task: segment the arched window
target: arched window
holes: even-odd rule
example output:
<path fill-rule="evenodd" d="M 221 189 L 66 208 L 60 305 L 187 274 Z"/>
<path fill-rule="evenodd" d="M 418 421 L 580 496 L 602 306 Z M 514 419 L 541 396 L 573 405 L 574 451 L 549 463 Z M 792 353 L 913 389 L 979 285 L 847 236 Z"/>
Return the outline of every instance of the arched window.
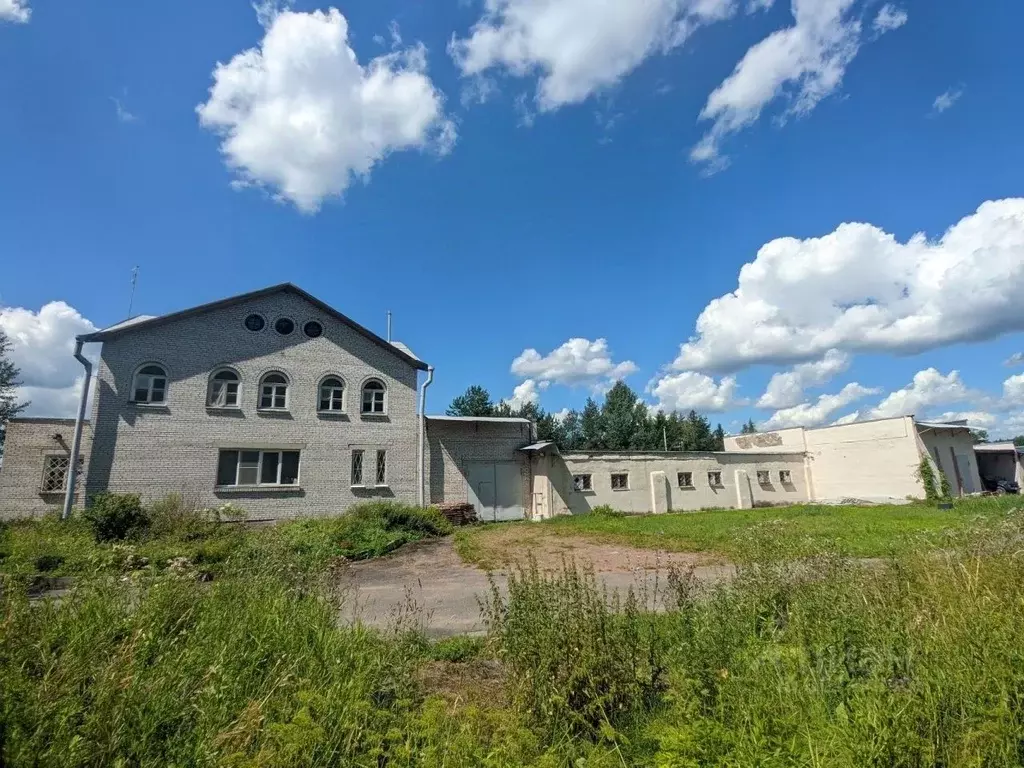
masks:
<path fill-rule="evenodd" d="M 152 404 L 161 404 L 165 402 L 167 385 L 167 375 L 164 368 L 155 364 L 148 364 L 139 369 L 134 375 L 132 401 L 137 403 Z"/>
<path fill-rule="evenodd" d="M 380 381 L 376 379 L 372 379 L 364 383 L 362 390 L 362 399 L 361 412 L 364 414 L 382 414 L 386 413 L 386 390 L 384 384 Z"/>
<path fill-rule="evenodd" d="M 278 372 L 272 372 L 263 376 L 260 383 L 259 409 L 282 410 L 287 409 L 287 398 L 288 382 L 286 377 Z"/>
<path fill-rule="evenodd" d="M 214 408 L 238 408 L 240 400 L 239 394 L 240 384 L 240 377 L 236 372 L 230 369 L 223 369 L 214 373 L 210 380 L 208 395 L 208 406 Z"/>
<path fill-rule="evenodd" d="M 319 410 L 323 412 L 337 412 L 339 413 L 344 411 L 344 383 L 338 376 L 329 376 L 321 381 L 319 391 Z"/>

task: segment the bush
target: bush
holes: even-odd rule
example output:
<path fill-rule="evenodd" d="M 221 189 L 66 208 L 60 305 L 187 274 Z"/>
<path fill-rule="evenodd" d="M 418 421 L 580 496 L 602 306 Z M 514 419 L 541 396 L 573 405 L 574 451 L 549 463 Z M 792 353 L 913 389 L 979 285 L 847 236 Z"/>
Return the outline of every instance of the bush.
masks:
<path fill-rule="evenodd" d="M 627 513 L 615 509 L 609 505 L 606 504 L 595 507 L 591 512 L 592 515 L 618 517 L 625 517 Z"/>
<path fill-rule="evenodd" d="M 430 508 L 420 508 L 392 502 L 376 502 L 354 506 L 341 521 L 337 533 L 338 554 L 350 559 L 359 560 L 382 556 L 405 544 L 431 537 L 446 535 L 452 533 L 453 527 L 438 510 Z"/>
<path fill-rule="evenodd" d="M 91 505 L 81 514 L 90 526 L 97 542 L 122 541 L 130 537 L 138 536 L 150 526 L 150 517 L 143 508 L 139 496 L 134 494 L 101 493 L 91 499 Z"/>
<path fill-rule="evenodd" d="M 44 554 L 35 559 L 34 564 L 36 571 L 40 573 L 48 573 L 57 570 L 64 562 L 64 557 L 60 555 L 50 554 Z"/>

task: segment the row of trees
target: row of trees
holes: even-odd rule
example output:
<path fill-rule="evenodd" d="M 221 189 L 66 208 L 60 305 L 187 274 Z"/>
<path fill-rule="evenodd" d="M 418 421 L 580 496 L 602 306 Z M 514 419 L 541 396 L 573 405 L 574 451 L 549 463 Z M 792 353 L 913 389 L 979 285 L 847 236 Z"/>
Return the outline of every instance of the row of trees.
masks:
<path fill-rule="evenodd" d="M 593 398 L 588 398 L 582 411 L 571 410 L 564 418 L 556 418 L 537 405 L 529 403 L 515 410 L 506 402 L 494 403 L 486 389 L 474 385 L 453 400 L 447 411 L 449 416 L 494 417 L 521 417 L 530 419 L 537 424 L 538 440 L 554 440 L 561 450 L 720 451 L 724 449 L 724 430 L 720 424 L 713 430 L 708 419 L 692 410 L 686 415 L 657 413 L 653 415 L 632 389 L 623 382 L 617 382 L 599 405 Z"/>

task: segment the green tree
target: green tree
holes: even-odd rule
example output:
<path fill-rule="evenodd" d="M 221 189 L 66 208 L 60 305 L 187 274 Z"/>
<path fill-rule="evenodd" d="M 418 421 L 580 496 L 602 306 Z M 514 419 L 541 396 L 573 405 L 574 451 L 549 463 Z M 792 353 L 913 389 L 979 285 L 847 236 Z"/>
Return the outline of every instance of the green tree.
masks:
<path fill-rule="evenodd" d="M 723 452 L 725 449 L 725 432 L 720 422 L 713 433 L 713 447 L 711 450 L 718 452 Z"/>
<path fill-rule="evenodd" d="M 989 435 L 987 430 L 981 429 L 973 429 L 971 432 L 972 439 L 975 444 L 980 444 L 989 442 Z"/>
<path fill-rule="evenodd" d="M 1024 435 L 1019 435 L 1015 437 L 1014 436 L 1013 441 L 1016 446 L 1024 446 Z"/>
<path fill-rule="evenodd" d="M 650 449 L 651 436 L 649 428 L 649 418 L 646 405 L 640 401 L 635 392 L 623 382 L 619 380 L 608 393 L 601 411 L 601 417 L 606 450 L 637 450 Z"/>
<path fill-rule="evenodd" d="M 602 413 L 600 408 L 592 398 L 588 397 L 580 418 L 581 444 L 580 448 L 586 450 L 600 450 L 606 447 L 604 432 Z"/>
<path fill-rule="evenodd" d="M 678 450 L 687 451 L 713 451 L 718 450 L 715 434 L 710 427 L 710 421 L 692 409 L 683 420 L 680 426 L 680 437 Z"/>
<path fill-rule="evenodd" d="M 12 345 L 6 335 L 0 329 L 0 456 L 2 454 L 7 422 L 27 407 L 29 403 L 17 403 L 16 389 L 20 384 L 20 371 L 14 364 L 9 355 Z"/>
<path fill-rule="evenodd" d="M 560 450 L 569 451 L 580 450 L 584 445 L 582 427 L 582 421 L 580 413 L 571 409 L 560 422 L 556 419 L 555 441 Z"/>
<path fill-rule="evenodd" d="M 758 432 L 758 430 L 752 418 L 747 421 L 741 428 L 741 434 L 754 434 Z"/>
<path fill-rule="evenodd" d="M 480 386 L 474 385 L 469 387 L 463 394 L 453 399 L 446 412 L 448 416 L 479 417 L 495 416 L 496 409 L 487 390 Z"/>

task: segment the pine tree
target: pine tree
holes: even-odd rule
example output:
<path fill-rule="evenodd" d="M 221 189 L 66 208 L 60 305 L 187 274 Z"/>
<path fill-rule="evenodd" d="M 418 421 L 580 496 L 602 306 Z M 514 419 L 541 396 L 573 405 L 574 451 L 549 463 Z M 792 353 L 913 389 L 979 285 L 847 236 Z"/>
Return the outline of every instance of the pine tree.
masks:
<path fill-rule="evenodd" d="M 636 393 L 622 381 L 616 383 L 608 393 L 601 411 L 606 450 L 636 450 L 638 438 L 642 438 L 647 419 L 646 408 L 639 400 Z"/>
<path fill-rule="evenodd" d="M 758 430 L 752 418 L 747 421 L 741 428 L 741 434 L 754 434 L 758 432 Z"/>
<path fill-rule="evenodd" d="M 0 455 L 2 455 L 3 446 L 7 422 L 27 407 L 29 403 L 17 403 L 16 389 L 20 384 L 20 371 L 14 364 L 9 355 L 12 345 L 6 335 L 0 329 Z"/>
<path fill-rule="evenodd" d="M 495 407 L 487 390 L 480 386 L 474 385 L 467 388 L 464 394 L 454 398 L 446 412 L 448 416 L 479 417 L 495 416 Z"/>
<path fill-rule="evenodd" d="M 588 397 L 580 419 L 580 426 L 582 442 L 581 448 L 585 450 L 600 450 L 606 447 L 601 410 L 593 399 Z"/>

